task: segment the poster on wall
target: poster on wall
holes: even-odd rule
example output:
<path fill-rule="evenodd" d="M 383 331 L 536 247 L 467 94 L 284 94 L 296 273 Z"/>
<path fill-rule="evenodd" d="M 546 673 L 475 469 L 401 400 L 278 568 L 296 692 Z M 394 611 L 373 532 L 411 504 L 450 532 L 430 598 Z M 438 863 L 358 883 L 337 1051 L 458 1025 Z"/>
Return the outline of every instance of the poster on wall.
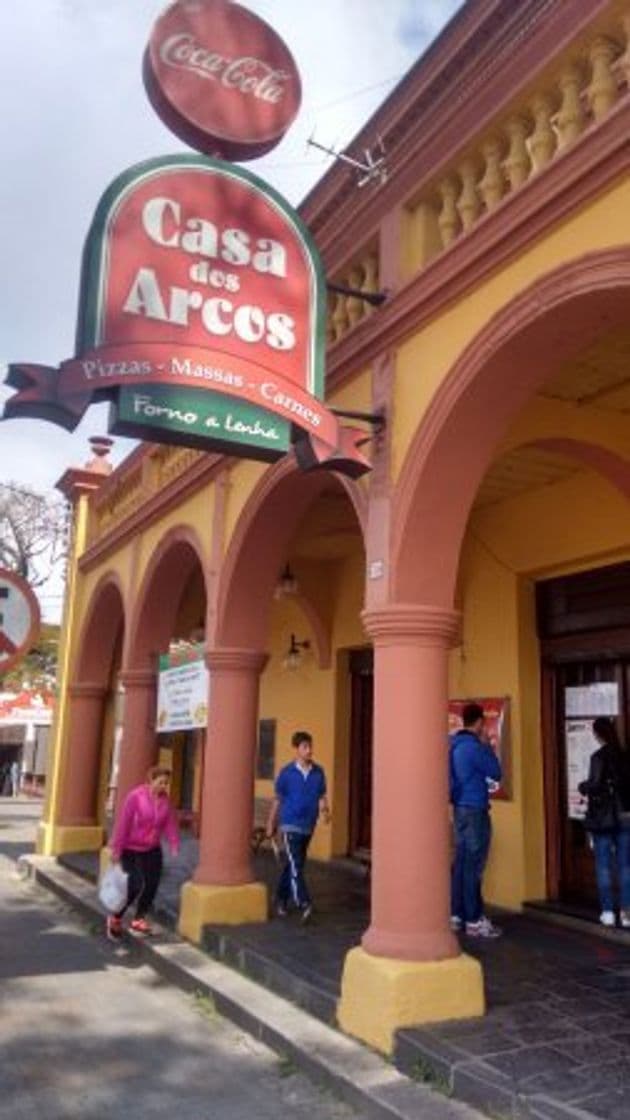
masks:
<path fill-rule="evenodd" d="M 511 797 L 510 738 L 510 697 L 471 697 L 464 699 L 450 699 L 448 705 L 448 728 L 449 736 L 463 727 L 462 713 L 465 705 L 475 702 L 483 708 L 485 723 L 484 732 L 488 742 L 497 755 L 502 766 L 503 778 L 500 788 L 491 790 L 492 799 L 506 800 Z"/>
<path fill-rule="evenodd" d="M 593 719 L 566 719 L 565 724 L 567 800 L 567 814 L 570 819 L 581 820 L 585 817 L 587 804 L 585 799 L 578 791 L 578 784 L 588 777 L 590 759 L 593 752 L 600 746 L 593 734 Z"/>
<path fill-rule="evenodd" d="M 167 655 L 160 657 L 158 680 L 157 711 L 157 729 L 158 733 L 188 730 L 207 727 L 209 678 L 209 673 L 205 665 L 201 651 L 196 650 L 185 658 Z"/>

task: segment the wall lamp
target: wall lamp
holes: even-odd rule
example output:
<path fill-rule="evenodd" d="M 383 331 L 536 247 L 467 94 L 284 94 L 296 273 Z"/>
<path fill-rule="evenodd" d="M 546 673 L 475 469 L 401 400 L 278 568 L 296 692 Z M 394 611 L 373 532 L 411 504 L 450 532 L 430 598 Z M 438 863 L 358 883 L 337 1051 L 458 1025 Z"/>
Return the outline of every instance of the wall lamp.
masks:
<path fill-rule="evenodd" d="M 298 641 L 293 633 L 290 635 L 290 644 L 283 660 L 283 668 L 290 670 L 294 670 L 300 667 L 302 660 L 302 651 L 309 650 L 311 644 L 309 639 Z"/>
<path fill-rule="evenodd" d="M 279 578 L 274 591 L 274 598 L 279 599 L 297 594 L 298 589 L 298 582 L 290 567 L 288 561 Z"/>

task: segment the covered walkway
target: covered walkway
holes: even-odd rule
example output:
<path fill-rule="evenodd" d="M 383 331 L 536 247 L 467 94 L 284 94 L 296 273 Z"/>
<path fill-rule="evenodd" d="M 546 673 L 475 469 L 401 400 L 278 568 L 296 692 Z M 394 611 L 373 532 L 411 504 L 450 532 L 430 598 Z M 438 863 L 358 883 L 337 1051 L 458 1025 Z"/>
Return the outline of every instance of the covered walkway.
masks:
<path fill-rule="evenodd" d="M 630 1116 L 630 934 L 602 935 L 597 927 L 565 928 L 531 915 L 500 915 L 504 938 L 487 943 L 466 939 L 466 951 L 482 959 L 489 1012 L 484 1019 L 400 1031 L 394 1059 L 402 1070 L 492 1114 L 513 1118 L 625 1120 Z M 308 876 L 318 912 L 305 928 L 295 918 L 237 927 L 207 928 L 204 948 L 327 1022 L 334 1022 L 344 957 L 368 925 L 369 884 L 364 873 L 342 865 L 311 863 Z M 168 866 L 157 901 L 161 919 L 173 925 L 177 916 L 179 887 L 191 874 L 196 862 L 196 841 L 187 838 L 179 861 Z M 91 852 L 64 857 L 61 862 L 93 877 L 97 859 Z M 271 885 L 276 877 L 275 863 L 267 851 L 256 856 L 256 876 Z"/>

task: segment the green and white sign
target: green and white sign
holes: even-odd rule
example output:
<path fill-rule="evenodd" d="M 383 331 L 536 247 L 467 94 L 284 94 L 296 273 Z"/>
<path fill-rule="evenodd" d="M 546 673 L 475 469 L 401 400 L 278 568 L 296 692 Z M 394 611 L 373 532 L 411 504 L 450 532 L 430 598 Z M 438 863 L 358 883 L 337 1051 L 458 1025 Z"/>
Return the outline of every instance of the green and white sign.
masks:
<path fill-rule="evenodd" d="M 164 655 L 160 657 L 158 679 L 157 716 L 156 721 L 158 733 L 179 731 L 207 727 L 208 707 L 209 673 L 204 662 L 201 650 L 190 653 L 182 660 Z"/>
<path fill-rule="evenodd" d="M 247 444 L 250 458 L 273 460 L 290 450 L 291 425 L 280 417 L 233 398 L 224 397 L 201 390 L 176 388 L 169 386 L 141 385 L 134 389 L 122 388 L 112 409 L 109 426 L 111 431 L 150 441 L 159 441 L 159 432 L 167 427 L 174 443 L 208 449 L 208 438 L 212 439 L 213 450 L 229 453 L 234 450 L 233 445 Z"/>

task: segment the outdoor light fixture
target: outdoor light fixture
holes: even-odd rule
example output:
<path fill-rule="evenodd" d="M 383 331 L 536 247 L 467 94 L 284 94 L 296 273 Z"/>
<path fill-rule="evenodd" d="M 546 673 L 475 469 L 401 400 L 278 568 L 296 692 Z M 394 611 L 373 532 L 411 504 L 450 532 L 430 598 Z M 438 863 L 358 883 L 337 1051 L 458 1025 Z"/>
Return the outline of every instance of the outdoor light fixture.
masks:
<path fill-rule="evenodd" d="M 302 659 L 302 651 L 310 649 L 310 642 L 308 639 L 300 641 L 296 640 L 296 636 L 292 633 L 290 637 L 290 644 L 287 652 L 283 660 L 283 667 L 288 670 L 295 670 L 300 666 Z"/>
<path fill-rule="evenodd" d="M 274 598 L 278 599 L 296 594 L 298 589 L 298 582 L 290 567 L 289 563 L 287 562 L 280 576 L 274 592 Z"/>

